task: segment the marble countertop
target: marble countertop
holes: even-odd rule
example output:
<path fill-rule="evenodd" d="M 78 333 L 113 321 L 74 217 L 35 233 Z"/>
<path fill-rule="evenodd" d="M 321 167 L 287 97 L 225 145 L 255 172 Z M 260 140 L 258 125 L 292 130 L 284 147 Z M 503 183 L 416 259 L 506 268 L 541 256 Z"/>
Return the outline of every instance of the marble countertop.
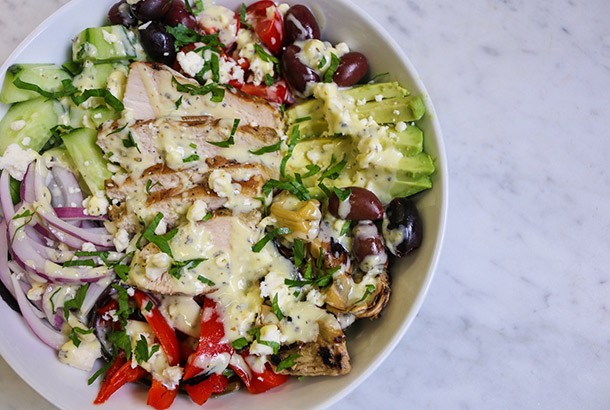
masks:
<path fill-rule="evenodd" d="M 562 408 L 607 409 L 610 402 L 610 311 L 610 250 L 610 166 L 610 24 L 610 2 L 603 0 L 574 2 L 477 0 L 465 3 L 442 0 L 358 0 L 358 4 L 380 22 L 403 47 L 420 74 L 434 102 L 443 129 L 449 166 L 450 203 L 445 244 L 435 278 L 421 312 L 393 353 L 364 384 L 333 407 L 337 409 L 402 408 L 417 409 Z M 67 0 L 0 0 L 0 62 L 35 26 Z M 48 410 L 54 408 L 30 388 L 0 358 L 0 408 Z"/>

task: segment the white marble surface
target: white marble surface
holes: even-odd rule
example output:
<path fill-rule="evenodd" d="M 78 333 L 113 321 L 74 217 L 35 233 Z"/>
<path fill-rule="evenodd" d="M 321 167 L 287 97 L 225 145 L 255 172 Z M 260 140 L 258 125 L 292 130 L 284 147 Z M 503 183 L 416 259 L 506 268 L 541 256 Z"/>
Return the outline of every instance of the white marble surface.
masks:
<path fill-rule="evenodd" d="M 610 184 L 610 24 L 610 3 L 606 0 L 572 1 L 475 0 L 466 3 L 444 0 L 364 0 L 357 3 L 383 24 L 408 54 L 429 89 L 443 127 L 450 172 L 450 205 L 445 246 L 434 282 L 418 318 L 391 356 L 360 388 L 338 403 L 333 409 L 407 408 L 412 409 L 607 409 L 610 405 L 610 323 L 609 304 Z M 0 0 L 0 61 L 4 60 L 20 40 L 51 12 L 67 0 Z M 0 358 L 0 409 L 47 409 L 54 408 L 32 390 Z"/>

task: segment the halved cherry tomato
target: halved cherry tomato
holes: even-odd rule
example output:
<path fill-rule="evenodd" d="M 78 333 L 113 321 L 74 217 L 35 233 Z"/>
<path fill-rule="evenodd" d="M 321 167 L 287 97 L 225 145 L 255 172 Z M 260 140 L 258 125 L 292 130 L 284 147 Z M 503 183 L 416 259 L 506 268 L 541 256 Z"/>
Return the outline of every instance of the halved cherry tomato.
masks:
<path fill-rule="evenodd" d="M 145 376 L 148 372 L 140 366 L 133 368 L 131 366 L 131 361 L 127 361 L 124 355 L 122 353 L 116 356 L 115 360 L 109 369 L 93 404 L 101 404 L 108 400 L 108 398 L 124 385 L 130 382 L 134 382 Z"/>
<path fill-rule="evenodd" d="M 152 329 L 156 338 L 159 342 L 167 356 L 170 366 L 174 366 L 178 364 L 180 359 L 180 350 L 179 343 L 174 330 L 168 323 L 152 300 L 145 294 L 139 290 L 135 290 L 134 297 L 142 314 Z"/>
<path fill-rule="evenodd" d="M 243 368 L 232 361 L 231 368 L 239 376 L 246 386 L 249 392 L 253 394 L 257 394 L 265 392 L 282 384 L 289 380 L 290 376 L 286 375 L 276 374 L 266 365 L 264 371 L 261 373 L 256 373 L 250 368 Z M 243 359 L 242 364 L 244 366 L 248 366 L 247 362 Z M 241 356 L 245 358 L 245 354 Z"/>
<path fill-rule="evenodd" d="M 256 85 L 248 83 L 244 84 L 240 87 L 236 87 L 245 93 L 254 96 L 260 97 L 265 99 L 271 102 L 279 103 L 281 104 L 289 101 L 289 92 L 287 87 L 284 81 L 280 80 L 275 83 L 271 86 L 263 85 Z"/>
<path fill-rule="evenodd" d="M 187 380 L 202 372 L 204 370 L 193 363 L 207 359 L 211 360 L 216 356 L 226 353 L 233 354 L 233 348 L 225 338 L 224 325 L 217 311 L 215 301 L 207 297 L 205 297 L 202 309 L 201 328 L 198 346 L 194 353 L 190 356 L 185 367 L 183 379 Z"/>
<path fill-rule="evenodd" d="M 283 18 L 276 4 L 270 0 L 263 0 L 250 4 L 246 10 L 246 19 L 250 24 L 262 42 L 273 54 L 277 55 L 281 51 L 284 35 Z M 267 10 L 271 8 L 272 12 L 268 13 Z"/>
<path fill-rule="evenodd" d="M 147 404 L 158 410 L 163 410 L 167 409 L 171 406 L 175 399 L 178 393 L 178 388 L 175 388 L 172 390 L 169 389 L 159 381 L 153 377 L 151 386 L 148 393 L 147 400 Z"/>
<path fill-rule="evenodd" d="M 195 385 L 186 385 L 185 388 L 190 398 L 199 405 L 203 405 L 214 393 L 222 393 L 228 384 L 228 378 L 221 374 L 213 373 L 205 380 Z"/>

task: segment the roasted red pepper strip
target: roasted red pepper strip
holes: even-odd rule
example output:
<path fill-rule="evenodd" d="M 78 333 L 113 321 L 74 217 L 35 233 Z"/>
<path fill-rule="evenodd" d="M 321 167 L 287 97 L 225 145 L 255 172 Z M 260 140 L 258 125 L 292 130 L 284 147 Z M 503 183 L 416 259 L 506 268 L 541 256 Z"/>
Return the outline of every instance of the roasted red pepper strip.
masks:
<path fill-rule="evenodd" d="M 167 409 L 171 406 L 175 399 L 178 393 L 178 389 L 177 387 L 172 390 L 169 389 L 165 386 L 159 381 L 153 377 L 151 386 L 149 390 L 147 400 L 147 404 L 158 410 L 163 410 Z"/>
<path fill-rule="evenodd" d="M 247 366 L 249 368 L 245 369 L 235 364 L 231 364 L 230 366 L 241 379 L 244 383 L 250 393 L 255 394 L 263 393 L 284 383 L 289 380 L 290 376 L 278 374 L 274 373 L 267 365 L 262 373 L 257 373 L 250 369 L 246 361 L 245 360 L 245 355 L 241 355 L 244 359 L 242 363 L 243 366 Z"/>
<path fill-rule="evenodd" d="M 129 382 L 134 382 L 145 376 L 148 372 L 140 366 L 133 368 L 131 366 L 131 361 L 127 361 L 123 355 L 118 355 L 115 359 L 115 361 L 108 371 L 106 377 L 101 386 L 98 394 L 93 404 L 102 404 L 114 393 L 125 384 Z"/>
<path fill-rule="evenodd" d="M 216 302 L 206 296 L 202 310 L 201 327 L 199 341 L 197 348 L 190 356 L 185 367 L 183 379 L 187 380 L 202 372 L 204 370 L 193 363 L 204 361 L 208 358 L 211 360 L 216 356 L 225 353 L 233 354 L 233 349 L 225 339 L 224 325 L 216 309 Z"/>
<path fill-rule="evenodd" d="M 222 393 L 228 384 L 228 378 L 221 374 L 212 373 L 209 378 L 195 385 L 186 385 L 185 388 L 192 401 L 202 406 L 214 393 Z"/>
<path fill-rule="evenodd" d="M 179 343 L 174 330 L 167 322 L 153 301 L 145 294 L 139 290 L 135 290 L 134 297 L 144 317 L 153 330 L 156 338 L 162 347 L 167 356 L 170 367 L 179 364 L 180 356 L 180 350 Z"/>

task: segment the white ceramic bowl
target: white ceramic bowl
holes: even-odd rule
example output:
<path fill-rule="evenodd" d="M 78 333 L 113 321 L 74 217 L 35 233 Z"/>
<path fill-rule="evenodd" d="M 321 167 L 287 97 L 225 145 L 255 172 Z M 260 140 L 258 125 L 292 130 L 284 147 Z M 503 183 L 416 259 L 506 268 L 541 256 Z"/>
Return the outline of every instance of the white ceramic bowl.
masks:
<path fill-rule="evenodd" d="M 310 6 L 316 14 L 323 29 L 323 38 L 334 43 L 341 41 L 347 42 L 351 49 L 361 51 L 368 57 L 372 73 L 390 72 L 392 79 L 400 82 L 414 93 L 424 96 L 428 112 L 420 124 L 425 133 L 425 149 L 435 158 L 437 167 L 433 188 L 417 196 L 417 204 L 424 221 L 424 244 L 415 254 L 404 259 L 392 272 L 392 298 L 379 320 L 358 322 L 348 332 L 348 345 L 354 370 L 347 376 L 333 378 L 328 377 L 294 380 L 270 392 L 255 396 L 240 392 L 209 401 L 204 408 L 246 408 L 250 410 L 276 408 L 326 408 L 354 389 L 377 368 L 397 344 L 417 314 L 431 281 L 441 249 L 447 206 L 447 180 L 446 161 L 440 129 L 434 110 L 423 85 L 413 67 L 403 52 L 378 24 L 348 0 L 304 0 L 299 2 Z M 0 333 L 0 353 L 13 369 L 30 385 L 53 404 L 63 409 L 115 408 L 146 409 L 146 389 L 133 385 L 121 389 L 102 407 L 92 405 L 99 385 L 87 386 L 88 374 L 59 363 L 54 352 L 35 337 L 19 316 L 4 303 L 0 301 L 0 315 L 3 329 Z M 50 17 L 25 40 L 0 68 L 0 83 L 9 65 L 18 62 L 23 63 L 52 62 L 61 64 L 68 59 L 71 39 L 84 28 L 103 24 L 108 8 L 117 0 L 73 0 Z M 187 397 L 179 397 L 172 409 L 196 408 Z M 217 0 L 217 2 L 236 9 L 243 0 Z M 0 117 L 6 112 L 6 106 L 0 106 Z"/>

